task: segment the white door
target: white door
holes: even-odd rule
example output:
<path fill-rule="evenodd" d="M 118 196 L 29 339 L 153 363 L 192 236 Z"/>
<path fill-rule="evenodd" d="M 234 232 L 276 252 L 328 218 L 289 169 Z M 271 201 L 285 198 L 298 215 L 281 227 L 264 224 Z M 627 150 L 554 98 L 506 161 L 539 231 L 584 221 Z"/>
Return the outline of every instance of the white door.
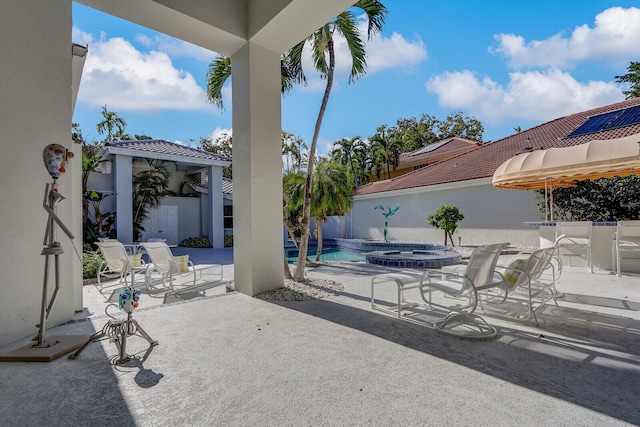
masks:
<path fill-rule="evenodd" d="M 160 206 L 156 209 L 151 209 L 150 216 L 148 222 L 144 226 L 146 231 L 145 234 L 145 238 L 161 238 L 166 239 L 166 244 L 178 244 L 178 206 Z"/>

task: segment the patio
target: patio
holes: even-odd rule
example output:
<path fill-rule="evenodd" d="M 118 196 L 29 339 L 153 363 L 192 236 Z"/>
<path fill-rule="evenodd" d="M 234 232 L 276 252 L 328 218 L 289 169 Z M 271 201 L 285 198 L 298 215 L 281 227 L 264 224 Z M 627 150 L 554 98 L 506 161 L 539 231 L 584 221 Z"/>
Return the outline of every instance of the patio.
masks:
<path fill-rule="evenodd" d="M 176 298 L 142 296 L 134 317 L 160 345 L 149 350 L 146 340 L 134 336 L 127 341 L 127 353 L 136 357 L 122 367 L 109 363 L 118 354 L 116 346 L 107 340 L 92 344 L 73 362 L 64 357 L 49 363 L 0 363 L 0 417 L 6 425 L 98 425 L 119 426 L 142 425 L 522 425 L 627 425 L 640 423 L 636 391 L 640 378 L 640 302 L 637 275 L 618 278 L 607 271 L 566 268 L 557 286 L 565 296 L 559 307 L 549 306 L 539 311 L 540 326 L 485 316 L 488 322 L 500 328 L 498 339 L 474 342 L 444 336 L 429 328 L 370 311 L 370 277 L 389 268 L 358 263 L 324 265 L 307 271 L 309 276 L 333 279 L 346 285 L 343 293 L 323 300 L 269 303 L 237 292 L 226 293 L 224 286 L 210 287 L 201 295 L 191 292 Z M 106 323 L 104 299 L 93 284 L 83 286 L 85 311 L 75 322 L 47 329 L 49 334 L 92 334 Z M 233 265 L 229 263 L 230 249 L 216 249 L 215 260 L 225 260 L 225 278 L 233 278 Z M 26 339 L 1 348 L 0 353 L 25 345 Z M 191 258 L 206 257 L 205 250 Z"/>

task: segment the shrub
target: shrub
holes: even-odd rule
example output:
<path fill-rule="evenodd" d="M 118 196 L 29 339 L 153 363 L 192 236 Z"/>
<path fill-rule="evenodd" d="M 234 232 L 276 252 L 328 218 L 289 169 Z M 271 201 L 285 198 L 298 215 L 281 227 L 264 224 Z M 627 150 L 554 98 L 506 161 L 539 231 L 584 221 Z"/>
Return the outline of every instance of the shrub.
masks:
<path fill-rule="evenodd" d="M 83 253 L 83 279 L 87 279 L 96 278 L 100 264 L 104 261 L 99 251 L 95 251 L 91 249 L 90 245 L 85 245 Z"/>
<path fill-rule="evenodd" d="M 196 238 L 196 237 L 184 239 L 180 244 L 180 246 L 186 247 L 201 248 L 210 248 L 212 247 L 209 240 L 207 236 L 201 236 Z"/>
<path fill-rule="evenodd" d="M 233 235 L 225 235 L 224 238 L 224 246 L 227 247 L 232 247 L 233 245 Z"/>
<path fill-rule="evenodd" d="M 430 225 L 436 228 L 444 230 L 445 234 L 445 245 L 447 245 L 447 237 L 449 237 L 451 241 L 451 245 L 454 246 L 453 235 L 457 228 L 458 222 L 464 220 L 464 215 L 459 210 L 457 206 L 442 205 L 437 209 L 435 213 L 427 217 L 427 220 Z"/>

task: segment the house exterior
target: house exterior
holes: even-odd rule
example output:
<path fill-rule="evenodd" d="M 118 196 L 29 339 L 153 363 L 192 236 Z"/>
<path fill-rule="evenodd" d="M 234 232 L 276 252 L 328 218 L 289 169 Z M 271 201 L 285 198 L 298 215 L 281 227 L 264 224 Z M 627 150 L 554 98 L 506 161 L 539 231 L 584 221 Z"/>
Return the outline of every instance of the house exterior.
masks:
<path fill-rule="evenodd" d="M 398 164 L 390 169 L 391 178 L 397 177 L 457 155 L 471 150 L 482 144 L 479 142 L 457 137 L 445 139 L 407 153 L 401 154 L 398 159 Z M 380 179 L 374 174 L 369 175 L 371 182 L 381 181 L 386 175 L 386 166 L 381 169 Z"/>
<path fill-rule="evenodd" d="M 400 205 L 400 209 L 389 220 L 390 240 L 420 241 L 444 243 L 444 232 L 428 225 L 426 217 L 431 214 L 441 205 L 457 205 L 465 217 L 454 236 L 455 244 L 459 238 L 462 244 L 484 244 L 507 241 L 514 245 L 535 246 L 539 244 L 538 229 L 522 226 L 523 221 L 540 221 L 541 215 L 536 200 L 535 192 L 500 189 L 492 187 L 492 176 L 499 165 L 519 152 L 556 147 L 569 147 L 595 140 L 613 139 L 640 133 L 640 99 L 636 98 L 559 118 L 496 141 L 479 146 L 467 152 L 392 179 L 371 183 L 361 187 L 355 192 L 353 210 L 346 219 L 346 236 L 355 238 L 383 239 L 383 218 L 374 209 L 375 205 L 391 206 Z"/>
<path fill-rule="evenodd" d="M 116 230 L 118 239 L 124 242 L 133 241 L 132 176 L 150 168 L 149 162 L 145 159 L 163 161 L 168 167 L 170 174 L 167 196 L 161 199 L 159 206 L 151 211 L 149 217 L 141 224 L 145 230 L 140 237 L 143 242 L 151 238 L 165 238 L 168 244 L 178 244 L 186 238 L 207 235 L 213 247 L 224 247 L 224 234 L 232 234 L 232 222 L 227 218 L 232 216 L 232 187 L 229 180 L 223 180 L 222 169 L 232 163 L 230 158 L 191 147 L 162 140 L 107 141 L 99 154 L 106 160 L 102 164 L 101 173 L 92 173 L 88 182 L 88 190 L 94 190 L 104 194 L 113 194 L 113 197 L 107 197 L 101 205 L 102 211 L 116 211 Z M 225 215 L 227 223 L 231 227 L 225 227 Z"/>

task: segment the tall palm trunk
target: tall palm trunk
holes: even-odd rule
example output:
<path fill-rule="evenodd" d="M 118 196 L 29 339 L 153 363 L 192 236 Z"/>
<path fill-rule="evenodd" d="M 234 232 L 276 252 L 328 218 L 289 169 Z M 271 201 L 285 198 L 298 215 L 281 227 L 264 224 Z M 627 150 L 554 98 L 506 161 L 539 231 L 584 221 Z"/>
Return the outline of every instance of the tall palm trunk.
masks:
<path fill-rule="evenodd" d="M 284 278 L 287 279 L 293 279 L 289 266 L 286 255 L 287 254 L 283 253 L 284 267 Z"/>
<path fill-rule="evenodd" d="M 329 64 L 327 75 L 327 82 L 316 124 L 309 154 L 305 185 L 303 206 L 302 231 L 299 259 L 295 274 L 294 280 L 300 282 L 304 281 L 304 272 L 308 250 L 310 215 L 311 187 L 312 175 L 317 142 L 322 122 L 332 87 L 334 74 L 335 62 L 335 56 L 333 42 L 331 38 L 328 42 Z"/>
<path fill-rule="evenodd" d="M 353 162 L 353 160 L 351 156 L 349 156 L 349 161 L 353 177 L 354 177 L 355 187 L 357 188 L 359 187 L 358 178 L 356 174 L 355 169 Z"/>
<path fill-rule="evenodd" d="M 316 262 L 320 261 L 321 256 L 323 247 L 323 243 L 322 226 L 323 218 L 321 217 L 315 217 L 316 222 L 317 238 L 317 247 L 315 260 Z"/>

